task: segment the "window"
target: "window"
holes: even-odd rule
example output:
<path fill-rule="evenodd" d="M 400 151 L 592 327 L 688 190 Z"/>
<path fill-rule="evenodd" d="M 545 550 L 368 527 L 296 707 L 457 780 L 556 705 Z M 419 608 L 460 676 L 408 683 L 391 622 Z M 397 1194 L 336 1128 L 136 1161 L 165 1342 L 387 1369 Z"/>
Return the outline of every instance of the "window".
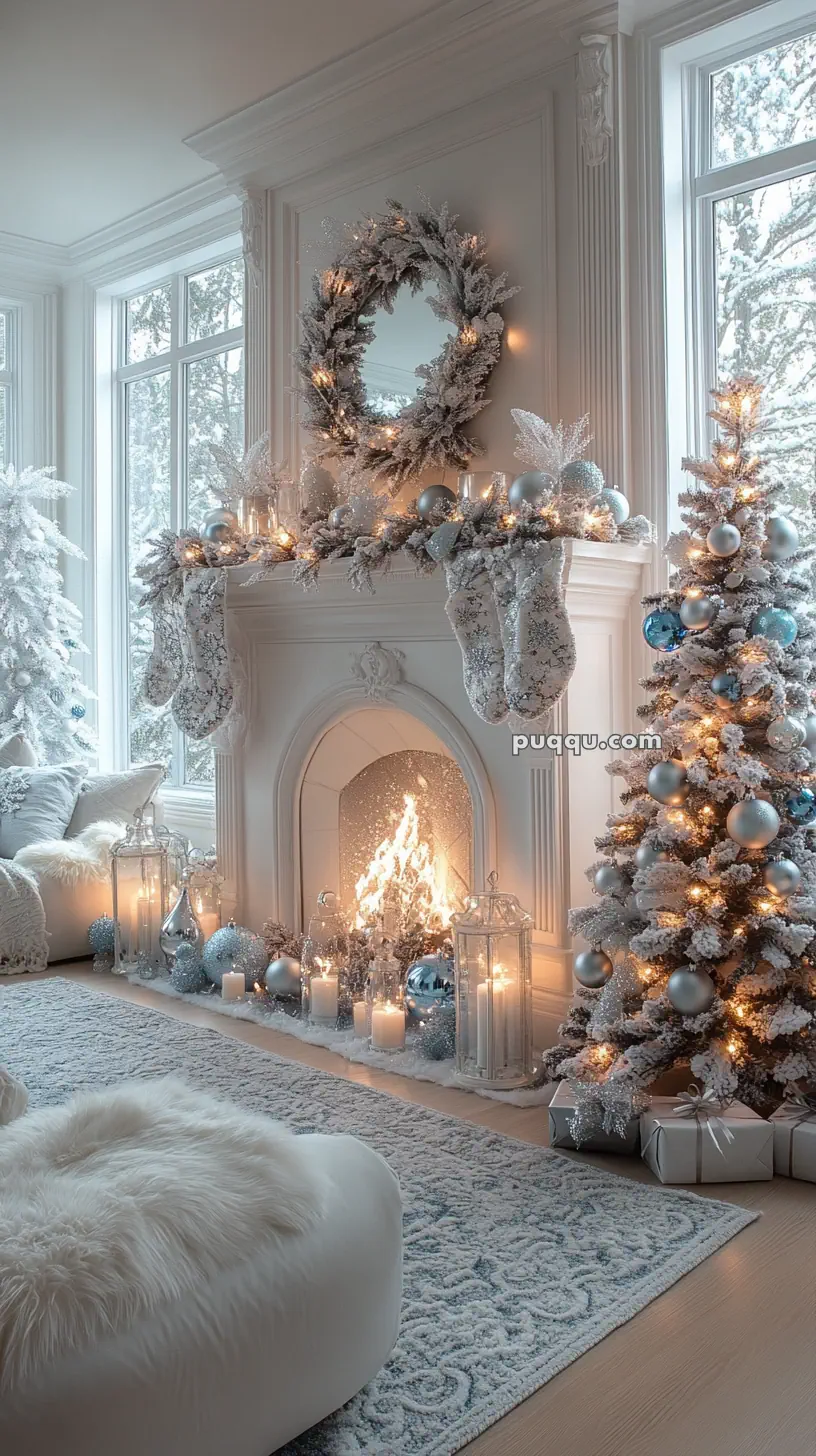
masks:
<path fill-rule="evenodd" d="M 762 453 L 786 484 L 789 502 L 805 505 L 816 488 L 816 31 L 733 47 L 715 60 L 688 68 L 686 91 L 686 289 L 691 355 L 687 372 L 696 413 L 695 448 L 706 449 L 708 391 L 716 381 L 737 373 L 754 373 L 765 384 Z"/>
<path fill-rule="evenodd" d="M 14 464 L 15 454 L 15 371 L 14 367 L 16 338 L 14 310 L 0 307 L 0 465 Z"/>
<path fill-rule="evenodd" d="M 138 603 L 144 587 L 134 572 L 149 539 L 159 531 L 199 525 L 207 511 L 219 503 L 217 492 L 222 480 L 209 444 L 231 444 L 240 456 L 243 450 L 244 386 L 243 316 L 244 272 L 242 258 L 229 258 L 196 271 L 184 271 L 118 301 L 118 356 L 117 383 L 123 513 L 121 536 L 127 599 L 123 622 L 128 669 L 127 754 L 130 762 L 162 759 L 170 764 L 170 784 L 178 786 L 208 787 L 214 780 L 214 756 L 209 745 L 186 740 L 174 725 L 168 706 L 157 710 L 145 704 L 140 693 L 153 640 L 151 614 Z"/>

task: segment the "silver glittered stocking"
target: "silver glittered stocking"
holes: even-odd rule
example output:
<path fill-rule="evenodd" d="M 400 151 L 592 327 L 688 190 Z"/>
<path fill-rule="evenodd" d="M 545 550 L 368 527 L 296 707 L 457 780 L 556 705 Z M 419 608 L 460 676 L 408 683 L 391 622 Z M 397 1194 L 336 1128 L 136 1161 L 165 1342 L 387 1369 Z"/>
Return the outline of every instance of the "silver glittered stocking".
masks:
<path fill-rule="evenodd" d="M 490 578 L 485 569 L 483 553 L 477 550 L 463 552 L 444 562 L 449 597 L 445 608 L 462 652 L 464 668 L 464 682 L 469 701 L 478 715 L 489 724 L 503 722 L 509 713 L 504 692 L 504 653 L 495 598 Z"/>
<path fill-rule="evenodd" d="M 564 542 L 557 538 L 550 541 L 528 541 L 512 555 L 515 576 L 512 594 L 504 583 L 497 597 L 505 657 L 505 693 L 509 709 L 523 719 L 536 720 L 545 715 L 562 696 L 574 671 L 576 659 L 575 643 L 564 600 L 562 586 Z"/>

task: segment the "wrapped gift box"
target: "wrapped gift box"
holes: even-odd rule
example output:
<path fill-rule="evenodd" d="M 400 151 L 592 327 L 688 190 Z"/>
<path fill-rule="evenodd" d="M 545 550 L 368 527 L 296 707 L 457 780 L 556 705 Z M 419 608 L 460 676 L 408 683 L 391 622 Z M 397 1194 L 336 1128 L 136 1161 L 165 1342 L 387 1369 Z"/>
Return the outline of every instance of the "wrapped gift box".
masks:
<path fill-rule="evenodd" d="M 774 1170 L 776 1174 L 816 1183 L 816 1110 L 793 1102 L 785 1102 L 772 1114 L 770 1120 L 773 1126 Z"/>
<path fill-rule="evenodd" d="M 678 1097 L 653 1097 L 649 1108 L 641 1114 L 641 1137 L 642 1157 L 663 1184 L 685 1184 L 767 1180 L 773 1177 L 774 1130 L 769 1122 L 738 1101 L 734 1101 L 721 1111 L 711 1111 L 703 1106 L 697 1116 L 690 1115 L 692 1106 L 678 1101 Z"/>
<path fill-rule="evenodd" d="M 624 1153 L 637 1153 L 640 1133 L 638 1113 L 633 1113 L 627 1123 L 625 1134 L 621 1136 L 612 1131 L 606 1132 L 600 1126 L 587 1138 L 577 1144 L 571 1131 L 570 1124 L 577 1111 L 576 1095 L 567 1081 L 561 1081 L 549 1107 L 549 1145 L 553 1148 L 568 1148 L 583 1151 Z"/>

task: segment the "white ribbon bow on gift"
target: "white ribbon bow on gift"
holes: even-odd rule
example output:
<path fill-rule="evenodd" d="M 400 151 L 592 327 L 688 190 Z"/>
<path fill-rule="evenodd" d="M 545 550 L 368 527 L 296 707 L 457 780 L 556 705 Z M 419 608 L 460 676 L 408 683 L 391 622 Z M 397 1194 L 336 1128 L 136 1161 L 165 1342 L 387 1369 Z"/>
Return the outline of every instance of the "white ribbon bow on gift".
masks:
<path fill-rule="evenodd" d="M 721 1156 L 725 1155 L 717 1137 L 718 1131 L 729 1144 L 734 1142 L 734 1136 L 720 1115 L 730 1105 L 718 1098 L 712 1089 L 701 1090 L 698 1084 L 691 1083 L 687 1092 L 678 1094 L 678 1100 L 673 1110 L 673 1115 L 680 1117 L 693 1117 L 697 1122 L 699 1131 L 705 1126 L 714 1144 Z"/>

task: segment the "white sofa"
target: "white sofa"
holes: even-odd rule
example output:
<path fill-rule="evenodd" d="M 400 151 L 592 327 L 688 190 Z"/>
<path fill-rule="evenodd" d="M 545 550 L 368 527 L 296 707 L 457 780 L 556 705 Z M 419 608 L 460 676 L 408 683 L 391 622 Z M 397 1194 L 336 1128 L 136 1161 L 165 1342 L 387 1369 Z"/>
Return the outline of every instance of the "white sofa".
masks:
<path fill-rule="evenodd" d="M 267 1456 L 347 1402 L 379 1371 L 394 1346 L 398 1328 L 402 1282 L 401 1199 L 397 1180 L 380 1155 L 352 1137 L 311 1135 L 300 1140 L 334 1185 L 325 1218 L 307 1234 L 290 1236 L 283 1245 L 262 1249 L 246 1264 L 226 1271 L 210 1286 L 84 1353 L 62 1361 L 25 1392 L 0 1402 L 0 1451 L 13 1456 L 171 1456 Z"/>

